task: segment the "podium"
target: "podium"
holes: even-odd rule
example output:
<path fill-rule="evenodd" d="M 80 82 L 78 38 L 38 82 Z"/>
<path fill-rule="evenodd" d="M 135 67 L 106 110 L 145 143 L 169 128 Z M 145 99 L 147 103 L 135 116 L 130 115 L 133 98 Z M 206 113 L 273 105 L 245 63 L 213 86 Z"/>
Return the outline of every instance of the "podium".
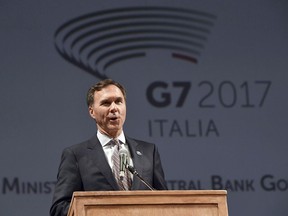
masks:
<path fill-rule="evenodd" d="M 68 213 L 68 216 L 128 216 L 132 215 L 143 216 L 189 216 L 228 216 L 227 197 L 227 192 L 224 190 L 163 190 L 159 191 L 120 191 L 74 192 L 73 195 Z"/>

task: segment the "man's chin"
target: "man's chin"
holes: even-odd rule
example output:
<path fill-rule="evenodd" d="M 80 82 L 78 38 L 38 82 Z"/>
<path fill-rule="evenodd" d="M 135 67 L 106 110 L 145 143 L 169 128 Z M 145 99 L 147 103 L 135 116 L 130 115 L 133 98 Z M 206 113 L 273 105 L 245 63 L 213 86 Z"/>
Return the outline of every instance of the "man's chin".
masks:
<path fill-rule="evenodd" d="M 112 133 L 116 133 L 121 130 L 121 128 L 118 124 L 116 125 L 111 125 L 108 127 L 108 131 Z"/>

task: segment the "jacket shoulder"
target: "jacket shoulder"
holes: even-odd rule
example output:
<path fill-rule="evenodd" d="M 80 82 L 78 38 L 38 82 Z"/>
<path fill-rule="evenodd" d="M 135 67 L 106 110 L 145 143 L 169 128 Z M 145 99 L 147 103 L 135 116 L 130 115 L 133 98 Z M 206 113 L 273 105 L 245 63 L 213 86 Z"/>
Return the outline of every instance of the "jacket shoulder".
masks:
<path fill-rule="evenodd" d="M 98 140 L 96 135 L 92 137 L 91 138 L 84 141 L 70 146 L 65 148 L 64 151 L 71 151 L 75 153 L 79 153 L 88 150 L 86 149 L 91 149 L 95 148 L 95 147 L 99 141 Z"/>

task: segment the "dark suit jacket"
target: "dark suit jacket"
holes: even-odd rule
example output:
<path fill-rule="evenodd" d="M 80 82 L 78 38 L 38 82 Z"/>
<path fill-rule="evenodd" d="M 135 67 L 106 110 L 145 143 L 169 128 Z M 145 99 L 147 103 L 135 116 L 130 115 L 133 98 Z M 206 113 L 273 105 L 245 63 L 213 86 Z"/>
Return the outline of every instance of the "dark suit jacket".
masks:
<path fill-rule="evenodd" d="M 89 140 L 65 149 L 62 154 L 61 162 L 59 167 L 53 200 L 50 212 L 50 216 L 66 216 L 68 211 L 73 192 L 76 191 L 108 191 L 119 190 L 118 186 L 110 168 L 101 145 L 96 135 Z M 140 175 L 146 181 L 156 189 L 163 190 L 167 189 L 159 154 L 155 145 L 153 144 L 125 137 L 131 154 L 133 165 Z M 131 190 L 148 190 L 148 188 L 135 176 L 134 176 Z"/>

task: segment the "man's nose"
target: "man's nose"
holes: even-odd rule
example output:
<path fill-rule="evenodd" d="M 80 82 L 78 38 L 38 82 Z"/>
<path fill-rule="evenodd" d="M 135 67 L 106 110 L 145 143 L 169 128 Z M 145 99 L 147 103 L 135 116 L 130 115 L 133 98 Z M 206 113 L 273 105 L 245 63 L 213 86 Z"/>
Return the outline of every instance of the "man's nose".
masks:
<path fill-rule="evenodd" d="M 116 111 L 117 110 L 117 106 L 115 102 L 112 102 L 110 106 L 110 110 L 112 111 Z"/>

